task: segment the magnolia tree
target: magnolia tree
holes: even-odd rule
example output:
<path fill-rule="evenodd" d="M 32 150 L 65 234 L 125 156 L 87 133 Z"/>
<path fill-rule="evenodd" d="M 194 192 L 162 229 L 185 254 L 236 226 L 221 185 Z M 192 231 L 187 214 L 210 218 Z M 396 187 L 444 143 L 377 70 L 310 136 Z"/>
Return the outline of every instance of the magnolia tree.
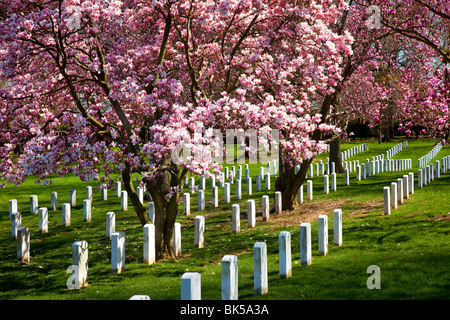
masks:
<path fill-rule="evenodd" d="M 274 153 L 263 144 L 268 140 L 279 141 L 279 153 L 284 173 L 292 174 L 286 184 L 288 193 L 294 194 L 304 179 L 304 170 L 295 176 L 294 165 L 310 161 L 317 152 L 324 150 L 322 135 L 333 133 L 334 127 L 324 123 L 321 114 L 311 114 L 311 101 L 318 93 L 327 94 L 333 90 L 333 84 L 339 81 L 342 55 L 351 53 L 351 36 L 346 33 L 337 33 L 330 29 L 347 7 L 344 1 L 267 1 L 257 0 L 189 1 L 75 0 L 45 1 L 5 0 L 1 6 L 0 39 L 0 79 L 7 85 L 0 90 L 0 169 L 2 180 L 20 185 L 28 175 L 35 175 L 39 183 L 50 184 L 49 174 L 73 174 L 85 181 L 98 181 L 112 186 L 115 180 L 121 180 L 141 223 L 149 223 L 146 212 L 135 191 L 136 182 L 146 187 L 155 205 L 156 252 L 158 258 L 173 257 L 172 239 L 180 193 L 186 177 L 216 174 L 221 170 L 224 133 L 229 129 L 257 130 L 261 149 Z"/>
<path fill-rule="evenodd" d="M 377 6 L 379 14 L 379 26 L 387 29 L 392 33 L 403 38 L 405 45 L 402 55 L 399 59 L 407 62 L 402 68 L 397 80 L 398 88 L 405 94 L 401 100 L 406 102 L 401 104 L 399 115 L 402 122 L 401 128 L 407 135 L 411 134 L 414 126 L 421 126 L 424 130 L 419 135 L 423 133 L 449 138 L 450 73 L 450 35 L 449 31 L 450 19 L 450 7 L 447 0 L 414 0 L 402 1 L 394 4 L 391 2 L 378 0 L 376 1 L 359 1 L 366 7 Z"/>

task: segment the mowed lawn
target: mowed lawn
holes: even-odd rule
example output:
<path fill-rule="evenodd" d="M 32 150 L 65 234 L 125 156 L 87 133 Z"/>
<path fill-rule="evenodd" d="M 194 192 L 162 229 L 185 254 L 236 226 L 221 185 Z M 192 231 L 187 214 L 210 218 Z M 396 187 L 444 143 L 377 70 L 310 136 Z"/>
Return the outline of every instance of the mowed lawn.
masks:
<path fill-rule="evenodd" d="M 60 300 L 79 299 L 127 300 L 134 295 L 148 295 L 153 300 L 180 300 L 180 277 L 187 271 L 201 273 L 203 300 L 221 300 L 221 258 L 228 253 L 238 255 L 239 280 L 239 300 L 276 300 L 367 299 L 382 300 L 408 299 L 447 299 L 450 295 L 450 170 L 421 189 L 417 188 L 417 160 L 431 150 L 436 140 L 409 140 L 408 148 L 395 155 L 394 159 L 412 159 L 413 169 L 397 172 L 384 172 L 357 182 L 355 170 L 351 173 L 349 186 L 345 186 L 343 174 L 337 177 L 337 191 L 325 195 L 323 191 L 323 176 L 307 178 L 313 180 L 314 200 L 307 201 L 305 187 L 304 203 L 295 210 L 271 216 L 268 222 L 263 222 L 261 215 L 261 196 L 268 194 L 272 205 L 276 179 L 272 177 L 270 190 L 256 191 L 256 177 L 262 164 L 249 165 L 253 184 L 253 194 L 246 196 L 246 183 L 242 184 L 242 200 L 235 200 L 235 188 L 231 187 L 232 203 L 223 203 L 223 188 L 219 187 L 219 208 L 212 208 L 210 182 L 206 181 L 206 210 L 197 212 L 197 193 L 191 194 L 191 216 L 182 216 L 182 196 L 177 221 L 182 225 L 182 255 L 178 261 L 159 261 L 152 265 L 143 264 L 143 229 L 129 203 L 129 211 L 122 211 L 114 190 L 109 190 L 107 202 L 101 200 L 97 182 L 84 183 L 75 177 L 53 177 L 54 182 L 51 186 L 36 185 L 31 178 L 19 187 L 8 185 L 0 191 L 0 299 L 56 299 Z M 89 286 L 80 290 L 68 289 L 66 283 L 70 275 L 66 270 L 72 263 L 72 243 L 83 239 L 89 244 Z M 31 228 L 31 262 L 25 265 L 17 261 L 16 240 L 12 238 L 8 203 L 9 199 L 18 199 L 18 211 L 22 213 L 22 226 Z M 409 172 L 413 172 L 415 179 L 415 193 L 389 215 L 383 215 L 383 188 Z M 110 210 L 116 213 L 116 230 L 125 232 L 126 271 L 120 275 L 111 272 L 111 241 L 105 237 L 106 214 Z M 255 296 L 253 289 L 253 245 L 261 241 L 267 243 L 268 259 L 269 293 L 262 296 Z M 292 276 L 288 279 L 279 280 L 278 236 L 281 231 L 290 231 L 292 242 Z M 50 194 L 57 190 L 59 197 L 59 210 L 49 212 L 49 233 L 38 233 L 38 215 L 30 215 L 30 195 L 38 195 L 39 207 L 50 207 Z M 301 222 L 310 222 L 312 233 L 312 265 L 300 266 L 299 232 Z M 380 144 L 374 141 L 356 141 L 342 145 L 343 150 L 365 142 L 369 142 L 369 150 L 348 159 L 363 162 L 386 151 L 403 140 L 399 139 L 392 142 Z M 318 230 L 317 219 L 320 214 L 327 214 L 329 227 L 329 250 L 326 256 L 318 256 Z M 62 226 L 61 204 L 69 201 L 69 189 L 77 189 L 77 204 L 72 209 L 72 222 L 70 227 Z M 205 248 L 194 248 L 194 219 L 195 215 L 204 215 L 206 221 Z M 333 244 L 333 211 L 336 207 L 343 210 L 343 245 L 339 247 Z M 83 222 L 83 200 L 87 185 L 93 186 L 92 222 Z M 239 202 L 241 210 L 241 233 L 231 233 L 231 206 Z M 367 270 L 371 266 L 379 266 L 381 289 L 369 289 L 366 282 L 371 275 Z M 250 198 L 256 200 L 257 222 L 254 228 L 247 228 L 247 202 Z M 450 154 L 450 147 L 445 147 L 436 156 L 432 162 Z M 314 161 L 325 160 L 328 154 L 322 153 Z"/>

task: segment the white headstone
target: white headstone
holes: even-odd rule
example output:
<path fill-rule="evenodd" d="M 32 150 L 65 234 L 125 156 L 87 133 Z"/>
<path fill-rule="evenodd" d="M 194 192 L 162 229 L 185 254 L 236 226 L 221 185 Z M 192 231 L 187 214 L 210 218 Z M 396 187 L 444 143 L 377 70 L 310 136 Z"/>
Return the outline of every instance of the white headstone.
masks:
<path fill-rule="evenodd" d="M 106 237 L 110 239 L 112 238 L 112 235 L 115 231 L 115 213 L 113 212 L 108 212 L 106 215 Z"/>
<path fill-rule="evenodd" d="M 235 233 L 239 233 L 240 231 L 240 208 L 239 204 L 233 204 L 232 207 L 232 232 Z"/>
<path fill-rule="evenodd" d="M 300 255 L 301 265 L 310 265 L 312 261 L 311 258 L 311 228 L 310 223 L 301 223 L 300 226 Z"/>
<path fill-rule="evenodd" d="M 228 182 L 227 181 L 224 185 L 224 202 L 226 203 L 230 203 L 231 199 L 230 198 L 230 183 Z"/>
<path fill-rule="evenodd" d="M 275 213 L 278 214 L 282 213 L 282 193 L 280 191 L 276 191 L 275 194 Z"/>
<path fill-rule="evenodd" d="M 329 177 L 328 175 L 324 175 L 324 192 L 325 194 L 329 194 Z"/>
<path fill-rule="evenodd" d="M 155 225 L 153 224 L 145 224 L 143 227 L 143 260 L 144 264 L 148 264 L 149 265 L 155 263 L 156 259 L 155 258 Z"/>
<path fill-rule="evenodd" d="M 397 197 L 397 184 L 396 182 L 392 182 L 391 185 L 391 204 L 391 208 L 393 209 L 397 209 L 398 202 Z"/>
<path fill-rule="evenodd" d="M 121 191 L 121 210 L 123 211 L 127 211 L 128 209 L 128 196 L 127 191 L 123 190 L 125 191 Z"/>
<path fill-rule="evenodd" d="M 383 188 L 384 198 L 384 213 L 385 215 L 389 215 L 391 212 L 390 213 L 391 208 L 390 191 L 390 187 L 385 187 Z"/>
<path fill-rule="evenodd" d="M 194 247 L 197 248 L 203 248 L 204 246 L 204 238 L 205 224 L 205 220 L 204 216 L 196 216 L 194 222 L 195 231 L 194 240 Z"/>
<path fill-rule="evenodd" d="M 154 202 L 149 202 L 148 205 L 148 217 L 151 222 L 151 223 L 155 224 L 155 211 Z"/>
<path fill-rule="evenodd" d="M 237 256 L 233 255 L 225 255 L 222 259 L 221 265 L 222 273 L 222 300 L 238 300 L 238 269 Z"/>
<path fill-rule="evenodd" d="M 17 200 L 16 199 L 13 199 L 9 200 L 9 218 L 11 221 L 12 213 L 14 213 L 18 212 Z"/>
<path fill-rule="evenodd" d="M 89 222 L 91 221 L 91 200 L 87 199 L 84 199 L 83 202 L 83 220 Z"/>
<path fill-rule="evenodd" d="M 76 266 L 77 270 L 73 272 L 72 284 L 74 284 L 76 289 L 78 289 L 87 285 L 88 273 L 88 243 L 85 241 L 75 241 L 72 246 L 72 265 Z"/>
<path fill-rule="evenodd" d="M 86 189 L 86 199 L 88 199 L 92 201 L 92 194 L 93 196 L 92 186 L 87 186 Z"/>
<path fill-rule="evenodd" d="M 251 199 L 247 201 L 247 211 L 248 227 L 250 228 L 255 227 L 256 221 L 256 213 L 255 200 L 253 199 Z"/>
<path fill-rule="evenodd" d="M 120 197 L 119 198 L 122 196 L 122 190 L 121 190 L 122 185 L 120 181 L 117 181 L 116 184 L 116 197 Z"/>
<path fill-rule="evenodd" d="M 190 215 L 190 194 L 188 193 L 184 193 L 183 196 L 183 214 L 186 215 Z"/>
<path fill-rule="evenodd" d="M 201 277 L 200 273 L 196 272 L 185 272 L 181 278 L 180 284 L 181 288 L 181 300 L 201 300 Z"/>
<path fill-rule="evenodd" d="M 38 213 L 38 199 L 37 195 L 31 195 L 30 198 L 30 213 L 33 214 L 33 215 Z"/>
<path fill-rule="evenodd" d="M 70 226 L 71 224 L 71 208 L 69 203 L 63 203 L 62 208 L 62 225 L 65 226 Z"/>
<path fill-rule="evenodd" d="M 268 195 L 264 195 L 263 197 L 262 195 L 262 220 L 266 222 L 267 221 L 269 221 L 270 217 L 269 197 Z"/>
<path fill-rule="evenodd" d="M 173 251 L 175 256 L 181 256 L 182 251 L 181 250 L 181 224 L 179 223 L 175 223 L 174 226 L 173 245 Z"/>
<path fill-rule="evenodd" d="M 334 221 L 333 220 L 334 228 L 334 244 L 338 246 L 341 246 L 342 244 L 342 210 L 340 209 L 336 209 L 333 211 L 333 215 Z"/>
<path fill-rule="evenodd" d="M 328 250 L 328 216 L 326 215 L 319 215 L 318 220 L 318 231 L 319 237 L 318 241 L 319 249 L 319 255 L 325 256 L 327 254 Z"/>
<path fill-rule="evenodd" d="M 213 186 L 212 189 L 212 206 L 214 207 L 218 207 L 218 186 Z"/>
<path fill-rule="evenodd" d="M 265 242 L 257 242 L 254 246 L 253 250 L 254 256 L 254 295 L 262 295 L 268 293 L 268 283 L 267 260 L 267 246 Z"/>
<path fill-rule="evenodd" d="M 42 233 L 47 233 L 48 231 L 48 210 L 46 207 L 43 207 L 39 208 L 39 232 Z"/>
<path fill-rule="evenodd" d="M 246 179 L 247 191 L 247 196 L 253 195 L 252 194 L 252 179 L 251 177 L 247 177 Z"/>
<path fill-rule="evenodd" d="M 236 182 L 236 200 L 238 200 L 242 199 L 242 194 L 241 181 L 242 181 L 241 179 L 237 179 Z"/>
<path fill-rule="evenodd" d="M 101 188 L 101 199 L 102 201 L 106 201 L 107 199 L 107 192 L 108 190 L 106 185 L 102 185 Z"/>
<path fill-rule="evenodd" d="M 113 232 L 111 238 L 111 266 L 112 272 L 118 273 L 122 273 L 125 269 L 125 232 Z"/>
<path fill-rule="evenodd" d="M 307 180 L 307 200 L 312 200 L 313 198 L 313 181 L 311 180 Z"/>
<path fill-rule="evenodd" d="M 29 228 L 24 227 L 20 227 L 17 231 L 17 257 L 18 261 L 26 263 L 30 262 L 30 232 Z"/>
<path fill-rule="evenodd" d="M 11 216 L 12 235 L 12 236 L 13 239 L 17 239 L 17 232 L 20 227 L 21 227 L 22 223 L 22 216 L 20 212 L 13 212 Z"/>
<path fill-rule="evenodd" d="M 198 211 L 202 211 L 205 210 L 205 190 L 199 190 L 198 193 Z"/>
<path fill-rule="evenodd" d="M 297 192 L 297 202 L 298 204 L 302 204 L 303 202 L 303 183 L 299 188 Z"/>
<path fill-rule="evenodd" d="M 279 234 L 279 274 L 281 279 L 289 278 L 292 274 L 291 257 L 291 233 L 287 231 L 281 231 Z"/>
<path fill-rule="evenodd" d="M 75 207 L 76 205 L 76 189 L 70 189 L 69 196 L 69 204 L 72 206 L 70 207 Z"/>

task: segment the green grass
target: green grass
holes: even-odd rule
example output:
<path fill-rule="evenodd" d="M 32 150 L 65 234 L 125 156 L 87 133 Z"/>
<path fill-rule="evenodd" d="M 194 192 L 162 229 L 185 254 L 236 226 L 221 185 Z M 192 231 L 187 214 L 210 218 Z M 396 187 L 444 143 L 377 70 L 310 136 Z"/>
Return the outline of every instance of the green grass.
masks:
<path fill-rule="evenodd" d="M 450 201 L 450 171 L 422 189 L 417 189 L 417 159 L 432 149 L 435 140 L 410 140 L 407 148 L 394 158 L 412 158 L 413 169 L 402 172 L 385 172 L 357 182 L 353 171 L 349 186 L 343 186 L 343 175 L 338 175 L 338 191 L 323 195 L 323 177 L 314 177 L 314 201 L 306 201 L 297 210 L 274 216 L 267 222 L 262 222 L 260 207 L 262 194 L 270 194 L 272 204 L 275 180 L 271 178 L 271 191 L 257 192 L 254 178 L 252 198 L 257 202 L 257 223 L 255 228 L 247 228 L 245 182 L 242 186 L 243 199 L 236 202 L 234 184 L 231 189 L 232 203 L 223 204 L 223 188 L 219 188 L 219 208 L 211 208 L 211 192 L 207 178 L 206 211 L 197 213 L 197 193 L 191 195 L 191 216 L 184 216 L 180 213 L 177 220 L 182 226 L 182 256 L 179 261 L 159 261 L 151 266 L 142 263 L 142 228 L 131 208 L 126 212 L 120 211 L 120 199 L 115 197 L 114 191 L 109 191 L 108 201 L 101 201 L 99 192 L 94 193 L 92 209 L 92 222 L 84 222 L 82 202 L 87 184 L 74 177 L 54 178 L 55 183 L 50 186 L 36 185 L 29 179 L 20 187 L 8 186 L 0 191 L 0 299 L 10 300 L 49 299 L 90 299 L 125 300 L 136 294 L 149 295 L 152 300 L 180 300 L 180 279 L 185 271 L 200 272 L 202 277 L 202 299 L 221 300 L 221 259 L 226 254 L 238 254 L 239 276 L 239 299 L 254 300 L 375 299 L 448 299 L 450 291 L 449 263 Z M 58 190 L 60 209 L 62 203 L 67 202 L 71 188 L 77 189 L 77 206 L 72 209 L 72 223 L 70 227 L 61 226 L 61 209 L 49 212 L 49 234 L 38 233 L 38 216 L 29 214 L 29 195 L 36 194 L 39 198 L 39 207 L 50 207 L 50 193 Z M 72 242 L 85 239 L 89 245 L 89 286 L 80 290 L 68 290 L 65 284 L 70 274 L 65 272 L 72 262 Z M 116 212 L 116 230 L 124 231 L 126 236 L 126 271 L 120 275 L 110 272 L 110 241 L 105 236 L 105 216 L 108 211 Z M 16 240 L 11 238 L 11 225 L 8 212 L 8 199 L 17 199 L 19 210 L 22 214 L 22 225 L 31 229 L 31 262 L 27 264 L 16 262 Z M 388 216 L 383 215 L 383 187 L 410 171 L 415 173 L 415 193 Z M 253 296 L 253 244 L 264 240 L 268 246 L 269 293 L 263 296 Z M 278 233 L 285 230 L 292 232 L 292 278 L 280 280 L 278 272 Z M 300 266 L 299 239 L 299 224 L 305 221 L 311 221 L 313 258 L 311 266 Z M 319 214 L 329 214 L 329 253 L 325 256 L 318 256 L 318 243 L 317 218 Z M 335 208 L 343 209 L 343 246 L 333 246 L 332 212 Z M 198 214 L 206 215 L 205 248 L 194 248 L 194 217 Z M 403 140 L 387 143 L 369 142 L 369 151 L 358 154 L 350 159 L 364 161 L 387 150 Z M 370 265 L 378 265 L 381 271 L 381 290 L 369 290 L 365 284 L 370 275 L 366 271 Z M 231 207 L 233 203 L 241 203 L 241 233 L 233 234 L 231 230 Z M 440 151 L 434 160 L 450 154 L 450 149 L 446 147 Z M 250 165 L 252 178 L 259 174 L 259 165 Z M 343 150 L 363 142 L 356 141 L 342 145 Z M 327 154 L 321 154 L 315 161 L 326 158 Z"/>

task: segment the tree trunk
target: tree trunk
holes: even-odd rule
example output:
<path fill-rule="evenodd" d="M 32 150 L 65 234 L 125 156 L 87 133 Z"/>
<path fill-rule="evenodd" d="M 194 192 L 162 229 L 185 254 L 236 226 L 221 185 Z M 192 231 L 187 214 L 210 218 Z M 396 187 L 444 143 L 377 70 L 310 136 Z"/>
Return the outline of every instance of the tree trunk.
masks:
<path fill-rule="evenodd" d="M 147 210 L 144 207 L 140 201 L 132 182 L 130 172 L 128 166 L 122 173 L 122 178 L 124 185 L 125 190 L 127 191 L 128 197 L 131 202 L 134 209 L 142 225 L 144 225 L 150 222 L 147 215 L 146 214 Z"/>
<path fill-rule="evenodd" d="M 282 156 L 282 149 L 280 146 L 279 163 L 279 178 L 277 179 L 275 187 L 277 191 L 282 191 L 282 210 L 294 210 L 297 206 L 296 197 L 300 186 L 304 183 L 309 167 L 312 160 L 305 160 L 300 167 L 299 173 L 295 174 L 295 166 L 291 167 L 288 163 L 285 162 Z"/>
<path fill-rule="evenodd" d="M 330 152 L 329 157 L 330 163 L 334 162 L 335 164 L 335 172 L 338 173 L 344 173 L 344 169 L 342 161 L 341 146 L 340 136 L 336 136 L 330 143 Z"/>

